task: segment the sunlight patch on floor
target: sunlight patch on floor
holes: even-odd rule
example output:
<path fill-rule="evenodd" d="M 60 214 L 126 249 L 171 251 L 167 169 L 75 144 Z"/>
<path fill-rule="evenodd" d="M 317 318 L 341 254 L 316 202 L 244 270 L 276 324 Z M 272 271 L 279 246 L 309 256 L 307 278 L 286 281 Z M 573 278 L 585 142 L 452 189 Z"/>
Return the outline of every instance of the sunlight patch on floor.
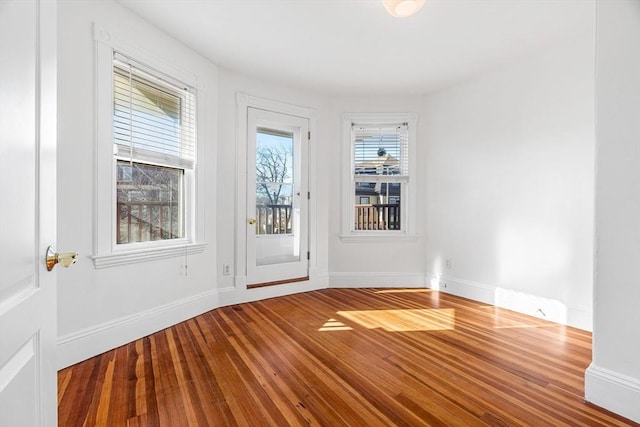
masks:
<path fill-rule="evenodd" d="M 331 318 L 320 328 L 317 330 L 321 332 L 328 331 L 339 331 L 352 330 L 354 329 L 350 327 L 339 321 L 335 319 Z"/>
<path fill-rule="evenodd" d="M 455 330 L 455 309 L 401 309 L 399 310 L 375 310 L 341 311 L 337 312 L 337 314 L 368 329 L 381 328 L 390 332 L 427 331 Z"/>

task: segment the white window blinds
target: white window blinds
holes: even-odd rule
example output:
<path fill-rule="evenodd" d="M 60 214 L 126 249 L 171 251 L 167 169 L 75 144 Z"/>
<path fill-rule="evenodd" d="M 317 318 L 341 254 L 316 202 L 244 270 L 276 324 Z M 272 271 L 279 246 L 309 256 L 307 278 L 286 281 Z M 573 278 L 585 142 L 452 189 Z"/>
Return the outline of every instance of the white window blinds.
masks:
<path fill-rule="evenodd" d="M 195 125 L 195 97 L 193 89 L 172 80 L 162 74 L 149 69 L 118 53 L 114 53 L 113 68 L 113 130 L 115 154 L 120 158 L 173 167 L 190 169 L 194 167 L 196 138 Z"/>
<path fill-rule="evenodd" d="M 352 124 L 353 172 L 355 177 L 365 175 L 370 177 L 378 175 L 394 175 L 398 177 L 409 177 L 408 128 L 406 123 L 380 125 L 366 124 Z"/>

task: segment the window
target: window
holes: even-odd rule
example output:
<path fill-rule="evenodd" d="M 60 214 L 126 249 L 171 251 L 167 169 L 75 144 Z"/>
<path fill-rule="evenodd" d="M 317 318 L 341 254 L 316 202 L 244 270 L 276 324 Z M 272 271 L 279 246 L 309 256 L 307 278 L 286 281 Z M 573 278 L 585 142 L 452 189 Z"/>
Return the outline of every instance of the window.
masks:
<path fill-rule="evenodd" d="M 411 176 L 413 172 L 413 149 L 416 118 L 415 114 L 344 114 L 343 122 L 345 145 L 348 149 L 345 159 L 344 176 L 350 180 L 343 185 L 343 202 L 345 206 L 343 217 L 343 235 L 376 236 L 395 236 L 412 234 L 415 215 L 411 212 L 415 189 L 411 187 Z"/>
<path fill-rule="evenodd" d="M 158 72 L 149 69 L 118 53 L 114 53 L 113 66 L 113 138 L 116 173 L 115 240 L 118 245 L 162 240 L 181 239 L 186 237 L 186 209 L 186 182 L 193 171 L 195 160 L 195 97 L 192 89 L 172 81 Z"/>
<path fill-rule="evenodd" d="M 210 71 L 188 53 L 177 53 L 180 60 L 163 58 L 164 48 L 143 41 L 141 46 L 134 35 L 94 24 L 96 87 L 96 123 L 94 195 L 94 245 L 92 258 L 95 268 L 107 268 L 121 265 L 202 253 L 206 248 L 204 186 L 195 184 L 204 180 L 204 163 L 209 161 L 202 143 L 207 137 L 203 112 L 207 110 L 206 88 L 214 85 Z M 207 192 L 215 198 L 215 188 L 208 187 Z"/>

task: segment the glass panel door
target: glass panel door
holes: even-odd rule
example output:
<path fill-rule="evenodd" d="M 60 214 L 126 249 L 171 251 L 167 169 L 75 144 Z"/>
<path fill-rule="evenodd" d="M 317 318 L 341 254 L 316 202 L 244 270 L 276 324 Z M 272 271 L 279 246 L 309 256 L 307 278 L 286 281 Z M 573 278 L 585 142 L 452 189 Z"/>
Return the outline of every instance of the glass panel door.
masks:
<path fill-rule="evenodd" d="M 247 283 L 251 285 L 291 279 L 297 279 L 308 276 L 307 246 L 308 242 L 308 214 L 307 209 L 308 173 L 306 169 L 308 144 L 308 119 L 253 108 L 249 108 L 248 121 L 247 197 Z"/>

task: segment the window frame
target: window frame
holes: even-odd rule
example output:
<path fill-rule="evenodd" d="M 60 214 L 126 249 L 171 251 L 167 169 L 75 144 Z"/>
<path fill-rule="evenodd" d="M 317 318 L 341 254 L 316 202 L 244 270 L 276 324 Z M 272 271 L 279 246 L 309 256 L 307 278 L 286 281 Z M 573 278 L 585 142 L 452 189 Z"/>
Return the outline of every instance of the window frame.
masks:
<path fill-rule="evenodd" d="M 118 35 L 96 24 L 94 28 L 94 36 L 96 51 L 96 66 L 95 70 L 96 94 L 95 182 L 94 219 L 94 249 L 92 258 L 95 269 L 152 260 L 181 256 L 203 252 L 206 246 L 204 232 L 204 201 L 203 186 L 196 183 L 203 181 L 203 168 L 199 166 L 197 160 L 204 157 L 202 142 L 204 101 L 205 91 L 198 83 L 198 77 L 171 66 L 169 61 L 157 57 L 146 51 L 122 41 Z M 184 167 L 184 236 L 180 238 L 120 244 L 117 243 L 116 217 L 117 213 L 117 161 L 123 157 L 116 155 L 114 148 L 113 129 L 113 65 L 114 51 L 131 58 L 136 62 L 191 87 L 195 98 L 195 131 L 196 135 L 195 152 L 195 162 L 192 168 Z M 137 162 L 134 158 L 134 163 L 168 166 L 144 160 Z"/>
<path fill-rule="evenodd" d="M 150 242 L 163 241 L 166 245 L 170 241 L 182 241 L 189 238 L 186 196 L 191 193 L 190 188 L 195 164 L 196 130 L 195 112 L 196 96 L 195 91 L 192 87 L 165 75 L 160 71 L 148 67 L 118 51 L 114 51 L 112 74 L 113 101 L 112 117 L 115 171 L 122 162 L 158 169 L 180 171 L 179 188 L 179 212 L 177 216 L 180 226 L 179 237 L 168 239 L 152 239 L 137 241 L 119 242 L 121 230 L 116 226 L 114 234 L 115 251 L 125 247 L 131 250 L 150 247 Z M 134 92 L 143 92 L 142 86 L 163 98 L 175 100 L 176 116 L 180 118 L 177 127 L 171 118 L 167 124 L 166 113 L 157 117 L 147 103 L 148 98 L 132 98 Z M 120 186 L 121 180 L 116 172 L 115 183 L 116 194 L 124 191 Z M 116 225 L 122 224 L 118 220 L 121 214 L 116 195 Z M 169 140 L 178 146 L 174 149 L 166 149 Z M 145 131 L 147 138 L 133 136 Z M 151 232 L 152 223 L 150 224 L 149 237 Z M 155 115 L 149 120 L 150 113 Z"/>
<path fill-rule="evenodd" d="M 386 242 L 410 239 L 416 239 L 415 229 L 416 215 L 415 209 L 416 203 L 416 158 L 417 114 L 410 112 L 402 113 L 342 113 L 342 145 L 343 149 L 342 158 L 342 223 L 340 239 L 345 242 Z M 355 218 L 354 206 L 357 200 L 355 192 L 354 165 L 354 151 L 352 129 L 354 125 L 372 126 L 377 125 L 393 125 L 402 123 L 407 123 L 408 151 L 408 177 L 401 181 L 401 230 L 354 230 Z M 395 182 L 394 178 L 388 182 Z"/>

